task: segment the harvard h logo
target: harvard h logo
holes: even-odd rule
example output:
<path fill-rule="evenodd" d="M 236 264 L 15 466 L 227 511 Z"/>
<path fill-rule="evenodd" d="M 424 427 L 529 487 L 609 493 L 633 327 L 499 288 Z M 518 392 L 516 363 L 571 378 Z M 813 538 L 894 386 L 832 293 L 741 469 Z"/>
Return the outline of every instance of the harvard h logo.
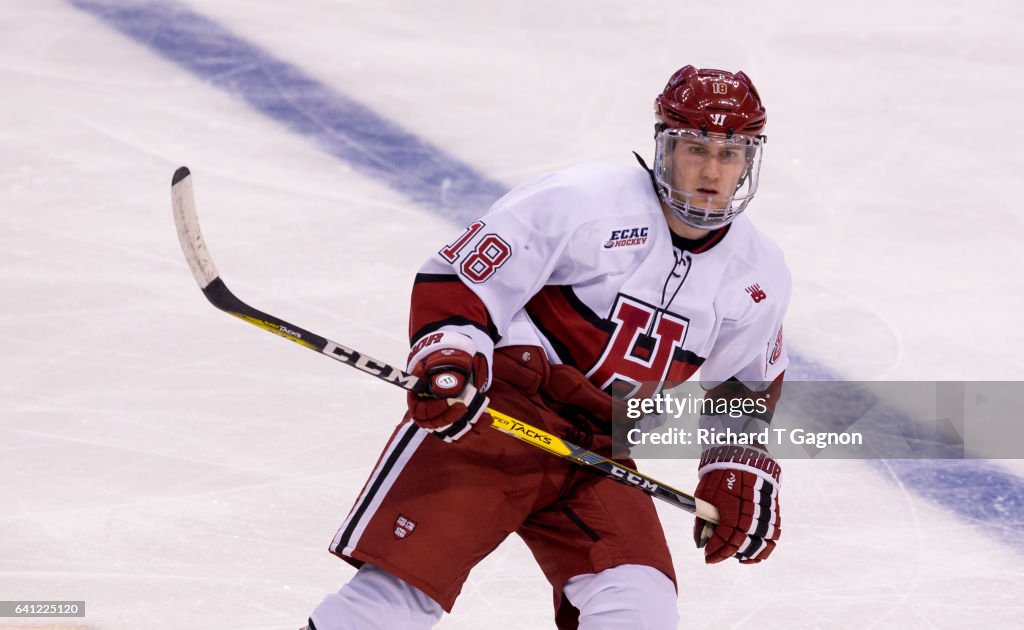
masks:
<path fill-rule="evenodd" d="M 612 308 L 610 320 L 616 326 L 600 358 L 586 376 L 606 392 L 610 387 L 616 397 L 654 396 L 660 389 L 663 381 L 683 382 L 697 367 L 675 361 L 677 350 L 681 350 L 689 323 L 687 319 L 620 294 Z"/>

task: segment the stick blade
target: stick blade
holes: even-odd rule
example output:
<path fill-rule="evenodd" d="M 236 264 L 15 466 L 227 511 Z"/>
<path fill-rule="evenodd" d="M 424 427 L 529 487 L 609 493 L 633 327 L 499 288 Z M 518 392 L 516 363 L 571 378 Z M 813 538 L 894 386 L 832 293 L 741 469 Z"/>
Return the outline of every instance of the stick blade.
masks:
<path fill-rule="evenodd" d="M 182 250 L 194 277 L 201 289 L 206 289 L 219 275 L 205 244 L 199 226 L 195 205 L 191 174 L 187 167 L 182 166 L 176 170 L 172 178 L 171 193 L 173 215 L 177 232 Z"/>

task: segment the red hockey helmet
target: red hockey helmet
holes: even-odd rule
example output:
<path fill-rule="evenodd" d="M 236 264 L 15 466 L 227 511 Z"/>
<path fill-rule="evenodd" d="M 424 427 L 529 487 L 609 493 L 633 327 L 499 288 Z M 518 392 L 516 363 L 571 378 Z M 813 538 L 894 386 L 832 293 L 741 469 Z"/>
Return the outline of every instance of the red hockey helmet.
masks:
<path fill-rule="evenodd" d="M 758 93 L 747 75 L 742 72 L 733 73 L 711 69 L 700 69 L 687 65 L 673 74 L 661 94 L 656 97 L 655 106 L 658 131 L 669 128 L 700 130 L 705 133 L 720 133 L 730 136 L 736 134 L 755 136 L 760 134 L 766 124 L 766 113 Z"/>
<path fill-rule="evenodd" d="M 686 66 L 673 74 L 663 91 L 655 98 L 656 130 L 656 152 L 653 172 L 659 197 L 685 224 L 704 230 L 717 229 L 729 223 L 745 209 L 757 190 L 766 114 L 756 89 L 745 74 Z"/>

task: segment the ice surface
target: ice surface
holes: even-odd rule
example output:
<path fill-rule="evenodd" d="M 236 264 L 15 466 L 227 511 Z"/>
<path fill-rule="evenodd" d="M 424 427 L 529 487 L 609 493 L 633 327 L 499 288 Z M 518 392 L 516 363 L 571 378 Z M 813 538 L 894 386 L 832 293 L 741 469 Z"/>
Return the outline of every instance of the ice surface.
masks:
<path fill-rule="evenodd" d="M 218 266 L 236 293 L 257 307 L 387 361 L 403 359 L 409 287 L 420 262 L 459 232 L 459 225 L 410 200 L 410 192 L 367 176 L 300 133 L 111 27 L 77 2 L 0 3 L 0 138 L 0 305 L 0 476 L 0 599 L 85 599 L 91 629 L 295 629 L 323 594 L 345 582 L 352 570 L 325 551 L 403 407 L 402 393 L 214 311 L 197 290 L 177 245 L 169 204 L 170 174 L 183 163 L 192 168 L 203 230 Z M 349 96 L 504 185 L 588 158 L 630 163 L 630 149 L 651 155 L 651 100 L 671 71 L 685 63 L 748 71 L 769 107 L 769 139 L 761 191 L 750 216 L 784 245 L 796 291 L 786 333 L 801 355 L 832 373 L 858 379 L 1024 379 L 1023 287 L 1016 263 L 1022 231 L 1020 125 L 1023 9 L 1013 2 L 982 2 L 732 3 L 726 8 L 651 2 L 520 2 L 499 8 L 462 1 L 417 2 L 220 0 L 190 3 L 193 10 L 330 89 Z M 692 545 L 688 514 L 661 510 L 680 579 L 681 627 L 1014 627 L 1023 612 L 1020 532 L 991 516 L 1012 509 L 1019 482 L 973 517 L 954 506 L 974 501 L 981 490 L 968 484 L 937 498 L 925 490 L 940 474 L 910 477 L 883 463 L 788 462 L 783 499 L 787 534 L 772 561 L 755 567 L 705 567 Z M 444 629 L 552 627 L 549 588 L 520 541 L 511 539 L 475 570 Z M 684 488 L 694 485 L 693 462 L 652 461 L 643 470 Z M 978 463 L 1020 480 L 1021 461 Z"/>

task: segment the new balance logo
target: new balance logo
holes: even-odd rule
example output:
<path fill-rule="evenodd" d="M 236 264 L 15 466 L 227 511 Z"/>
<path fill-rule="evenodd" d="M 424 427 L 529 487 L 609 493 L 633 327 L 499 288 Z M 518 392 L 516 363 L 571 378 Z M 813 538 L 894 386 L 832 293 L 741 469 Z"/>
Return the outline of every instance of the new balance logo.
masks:
<path fill-rule="evenodd" d="M 749 286 L 745 289 L 755 303 L 759 303 L 764 300 L 767 296 L 765 292 L 760 288 L 758 284 L 754 284 Z"/>

